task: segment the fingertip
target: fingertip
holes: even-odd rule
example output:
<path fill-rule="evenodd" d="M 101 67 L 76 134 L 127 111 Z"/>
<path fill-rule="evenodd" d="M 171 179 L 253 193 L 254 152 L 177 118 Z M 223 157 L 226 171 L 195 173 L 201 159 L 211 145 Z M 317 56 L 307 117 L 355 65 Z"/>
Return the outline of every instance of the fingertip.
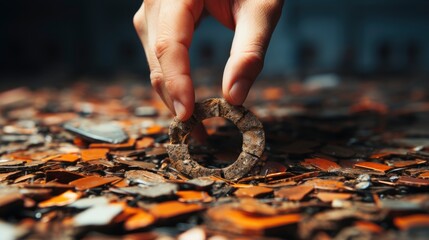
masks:
<path fill-rule="evenodd" d="M 189 104 L 186 106 L 178 100 L 174 100 L 173 104 L 176 115 L 176 116 L 179 120 L 184 121 L 188 120 L 192 115 L 193 111 L 193 104 Z"/>
<path fill-rule="evenodd" d="M 237 81 L 233 83 L 231 87 L 227 92 L 228 93 L 224 94 L 226 99 L 230 104 L 235 105 L 242 105 L 244 102 L 247 96 L 251 86 L 251 81 L 246 79 L 238 79 Z"/>

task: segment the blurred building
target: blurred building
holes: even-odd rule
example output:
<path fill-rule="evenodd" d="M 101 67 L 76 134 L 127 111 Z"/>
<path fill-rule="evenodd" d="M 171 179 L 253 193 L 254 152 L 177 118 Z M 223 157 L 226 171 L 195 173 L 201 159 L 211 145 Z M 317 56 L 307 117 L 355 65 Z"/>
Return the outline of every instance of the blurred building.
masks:
<path fill-rule="evenodd" d="M 429 73 L 429 0 L 288 0 L 285 5 L 283 14 L 272 40 L 266 59 L 264 74 L 269 75 L 307 74 L 323 72 L 335 72 L 347 74 L 368 74 Z M 47 76 L 52 75 L 77 77 L 89 75 L 110 76 L 124 73 L 147 76 L 148 70 L 143 50 L 132 25 L 132 18 L 142 1 L 132 0 L 127 1 L 107 0 L 47 0 L 41 1 L 17 0 L 0 2 L 0 76 Z M 221 70 L 228 56 L 233 33 L 209 18 L 201 24 L 195 35 L 191 50 L 192 65 L 193 69 L 209 68 Z"/>

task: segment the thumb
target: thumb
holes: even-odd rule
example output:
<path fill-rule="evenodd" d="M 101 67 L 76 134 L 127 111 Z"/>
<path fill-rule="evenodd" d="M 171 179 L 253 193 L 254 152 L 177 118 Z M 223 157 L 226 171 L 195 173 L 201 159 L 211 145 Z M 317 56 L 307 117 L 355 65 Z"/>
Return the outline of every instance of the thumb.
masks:
<path fill-rule="evenodd" d="M 282 0 L 277 0 L 261 1 L 257 0 L 255 1 L 243 1 L 235 14 L 236 24 L 235 33 L 231 49 L 230 56 L 224 70 L 222 91 L 225 98 L 230 104 L 237 105 L 241 105 L 245 100 L 252 84 L 263 68 L 264 58 L 271 36 L 279 19 L 283 2 Z"/>

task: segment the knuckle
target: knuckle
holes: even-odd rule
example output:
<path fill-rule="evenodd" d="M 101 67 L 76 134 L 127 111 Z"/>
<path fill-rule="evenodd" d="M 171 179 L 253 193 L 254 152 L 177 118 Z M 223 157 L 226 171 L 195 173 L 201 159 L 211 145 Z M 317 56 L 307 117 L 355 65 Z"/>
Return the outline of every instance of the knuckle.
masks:
<path fill-rule="evenodd" d="M 143 12 L 142 14 L 140 10 L 134 15 L 133 20 L 133 24 L 137 33 L 140 34 L 144 34 L 145 32 L 145 28 L 144 19 Z"/>
<path fill-rule="evenodd" d="M 251 66 L 257 71 L 259 72 L 262 70 L 264 63 L 264 58 L 263 54 L 259 51 L 246 51 L 248 52 L 244 52 L 243 55 L 242 59 L 245 63 L 246 65 Z"/>
<path fill-rule="evenodd" d="M 155 44 L 154 47 L 155 54 L 158 59 L 162 58 L 163 55 L 169 50 L 170 44 L 167 40 L 162 39 L 158 39 Z"/>
<path fill-rule="evenodd" d="M 156 89 L 160 89 L 163 82 L 163 75 L 160 71 L 154 70 L 150 73 L 150 78 L 152 86 Z"/>

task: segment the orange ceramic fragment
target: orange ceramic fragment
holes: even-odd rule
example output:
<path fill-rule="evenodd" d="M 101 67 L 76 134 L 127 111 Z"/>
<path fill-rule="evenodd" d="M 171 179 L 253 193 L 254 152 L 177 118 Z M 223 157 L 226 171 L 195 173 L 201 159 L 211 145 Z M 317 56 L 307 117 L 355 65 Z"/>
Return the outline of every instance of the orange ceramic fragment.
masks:
<path fill-rule="evenodd" d="M 72 203 L 78 199 L 79 199 L 82 194 L 81 193 L 77 193 L 70 190 L 69 190 L 59 195 L 39 203 L 39 207 L 43 208 L 57 206 L 57 207 L 62 206 L 68 205 L 68 204 Z"/>
<path fill-rule="evenodd" d="M 417 159 L 415 160 L 409 160 L 395 161 L 393 162 L 393 166 L 397 168 L 406 167 L 416 165 L 422 164 L 427 162 L 425 160 Z"/>
<path fill-rule="evenodd" d="M 155 222 L 155 217 L 151 214 L 141 209 L 139 209 L 139 211 L 135 214 L 126 220 L 124 226 L 126 230 L 130 231 L 147 227 L 151 225 Z"/>
<path fill-rule="evenodd" d="M 429 186 L 429 180 L 425 179 L 409 177 L 410 176 L 401 176 L 396 183 L 402 185 L 404 185 L 416 187 L 420 187 L 425 186 L 425 187 Z"/>
<path fill-rule="evenodd" d="M 394 218 L 393 223 L 394 221 L 395 226 L 402 230 L 406 230 L 411 229 L 417 227 L 429 227 L 429 214 L 412 214 L 414 215 L 403 216 Z"/>
<path fill-rule="evenodd" d="M 143 149 L 153 146 L 153 145 L 155 142 L 154 138 L 150 137 L 146 137 L 142 138 L 143 139 L 137 141 L 136 144 L 136 149 Z"/>
<path fill-rule="evenodd" d="M 258 215 L 252 215 L 239 210 L 233 208 L 229 206 L 224 206 L 222 207 L 212 208 L 208 210 L 208 215 L 210 219 L 214 222 L 218 223 L 219 225 L 224 224 L 225 229 L 235 232 L 244 233 L 248 235 L 254 234 L 257 235 L 261 235 L 267 230 L 290 225 L 298 223 L 301 219 L 301 216 L 298 214 L 287 214 L 270 216 Z"/>
<path fill-rule="evenodd" d="M 360 162 L 355 164 L 355 167 L 358 167 L 367 169 L 372 170 L 379 172 L 383 172 L 383 173 L 393 168 L 389 166 L 384 164 L 373 162 Z"/>
<path fill-rule="evenodd" d="M 331 202 L 335 200 L 345 200 L 351 198 L 352 194 L 348 193 L 340 193 L 324 192 L 320 192 L 315 196 L 318 198 L 323 202 Z"/>
<path fill-rule="evenodd" d="M 119 188 L 123 187 L 127 187 L 129 186 L 128 181 L 129 180 L 123 179 L 119 181 L 114 184 L 113 186 Z"/>
<path fill-rule="evenodd" d="M 93 188 L 102 186 L 119 180 L 121 179 L 117 177 L 103 177 L 93 176 L 89 176 L 84 178 L 83 178 L 70 182 L 69 185 L 75 186 L 76 189 L 82 191 Z"/>
<path fill-rule="evenodd" d="M 305 185 L 310 185 L 314 187 L 315 189 L 328 190 L 338 190 L 344 188 L 344 183 L 339 181 L 327 179 L 314 179 L 310 180 L 309 179 L 306 183 L 305 181 Z"/>
<path fill-rule="evenodd" d="M 176 192 L 176 194 L 179 198 L 178 201 L 183 202 L 210 202 L 212 199 L 206 192 L 202 191 L 180 191 Z"/>
<path fill-rule="evenodd" d="M 149 210 L 152 215 L 156 218 L 163 219 L 167 219 L 181 216 L 197 212 L 202 210 L 204 208 L 203 207 L 197 204 L 189 204 L 183 203 L 176 201 L 167 201 L 169 202 L 164 202 L 156 205 Z"/>
<path fill-rule="evenodd" d="M 54 157 L 56 158 L 49 159 L 53 161 L 70 162 L 72 163 L 78 161 L 80 158 L 81 157 L 77 154 L 71 153 L 67 153 L 69 154 L 64 154 Z"/>
<path fill-rule="evenodd" d="M 241 188 L 234 193 L 235 196 L 240 197 L 252 197 L 250 198 L 266 196 L 267 195 L 273 193 L 273 189 L 265 187 L 257 186 L 251 186 L 253 187 L 245 188 Z"/>
<path fill-rule="evenodd" d="M 105 158 L 107 153 L 109 152 L 109 149 L 105 148 L 93 148 L 89 149 L 82 149 L 81 151 L 81 155 L 82 161 L 86 161 L 97 160 Z"/>
<path fill-rule="evenodd" d="M 263 203 L 258 200 L 251 198 L 242 198 L 241 200 L 240 198 L 240 203 L 237 207 L 238 209 L 247 213 L 250 214 L 264 215 L 271 216 L 278 214 L 278 211 L 273 207 L 267 204 Z"/>
<path fill-rule="evenodd" d="M 427 171 L 425 172 L 420 174 L 419 177 L 419 178 L 428 179 L 429 179 L 429 171 Z"/>
<path fill-rule="evenodd" d="M 130 138 L 127 142 L 118 144 L 102 143 L 93 143 L 89 145 L 89 148 L 106 148 L 111 150 L 126 149 L 133 149 L 136 141 L 134 138 Z"/>
<path fill-rule="evenodd" d="M 307 163 L 323 171 L 330 171 L 337 170 L 341 168 L 338 164 L 330 160 L 325 159 L 321 158 L 313 158 L 309 159 L 305 159 L 305 163 Z"/>
<path fill-rule="evenodd" d="M 277 197 L 286 199 L 294 201 L 299 201 L 301 200 L 308 194 L 313 190 L 313 186 L 309 185 L 299 185 L 301 186 L 296 186 L 288 188 L 282 188 L 279 190 L 275 192 L 275 196 Z"/>

